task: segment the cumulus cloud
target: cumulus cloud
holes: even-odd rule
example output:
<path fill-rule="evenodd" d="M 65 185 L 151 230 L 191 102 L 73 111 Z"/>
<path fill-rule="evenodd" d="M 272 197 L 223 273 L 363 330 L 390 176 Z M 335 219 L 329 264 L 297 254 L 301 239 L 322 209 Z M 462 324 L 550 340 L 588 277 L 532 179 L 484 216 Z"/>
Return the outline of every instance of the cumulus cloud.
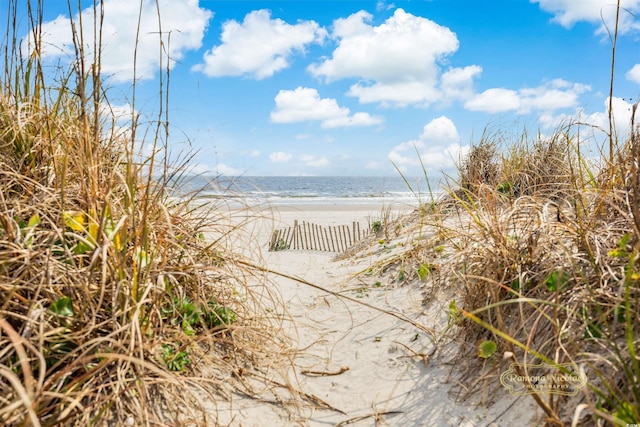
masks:
<path fill-rule="evenodd" d="M 355 78 L 361 80 L 350 87 L 348 95 L 358 98 L 361 103 L 376 103 L 403 105 L 419 103 L 427 105 L 441 99 L 442 95 L 438 87 L 440 71 L 440 63 L 448 56 L 457 51 L 459 44 L 457 37 L 451 30 L 428 19 L 407 13 L 402 9 L 396 9 L 394 15 L 378 26 L 371 25 L 372 15 L 364 11 L 360 11 L 347 17 L 334 21 L 332 36 L 339 42 L 331 57 L 317 64 L 312 64 L 308 69 L 313 75 L 325 78 L 329 81 L 347 78 Z M 459 70 L 458 80 L 450 78 L 446 85 L 451 94 L 456 84 L 461 84 L 463 88 L 455 89 L 464 92 L 470 83 L 471 78 L 479 72 L 475 69 Z"/>
<path fill-rule="evenodd" d="M 481 111 L 491 113 L 497 113 L 511 111 L 515 111 L 521 114 L 529 113 L 534 110 L 548 112 L 559 109 L 574 108 L 579 104 L 578 99 L 581 94 L 590 90 L 589 86 L 577 83 L 571 83 L 561 79 L 556 79 L 534 88 L 525 88 L 518 90 L 514 90 L 502 88 L 492 88 L 477 94 L 465 102 L 464 107 L 472 111 Z"/>
<path fill-rule="evenodd" d="M 112 116 L 115 121 L 130 120 L 133 115 L 137 115 L 138 113 L 132 109 L 131 103 L 124 103 L 126 104 L 118 105 L 113 104 L 107 105 L 103 105 L 106 111 L 104 112 L 110 112 Z"/>
<path fill-rule="evenodd" d="M 100 115 L 109 119 L 112 123 L 111 129 L 124 128 L 130 128 L 130 123 L 132 118 L 139 115 L 139 112 L 133 109 L 130 103 L 118 104 L 103 102 L 100 105 Z"/>
<path fill-rule="evenodd" d="M 464 107 L 469 110 L 476 111 L 482 111 L 490 113 L 495 113 L 516 110 L 520 109 L 520 98 L 517 91 L 503 88 L 492 88 L 476 95 L 465 103 Z"/>
<path fill-rule="evenodd" d="M 578 105 L 578 99 L 581 94 L 589 91 L 592 89 L 587 85 L 576 83 L 570 83 L 561 79 L 556 79 L 544 85 L 533 88 L 526 88 L 518 90 L 522 100 L 522 105 L 521 112 L 527 113 L 533 110 L 539 110 L 548 111 L 558 109 L 572 108 Z"/>
<path fill-rule="evenodd" d="M 212 48 L 204 54 L 203 63 L 193 66 L 193 70 L 200 71 L 210 77 L 250 75 L 257 79 L 263 79 L 271 76 L 290 65 L 290 58 L 295 51 L 304 52 L 307 45 L 314 43 L 321 43 L 327 35 L 326 31 L 313 21 L 301 21 L 292 25 L 280 19 L 272 19 L 269 10 L 255 10 L 246 15 L 242 23 L 232 20 L 225 22 L 222 29 L 221 44 Z"/>
<path fill-rule="evenodd" d="M 377 83 L 370 85 L 359 84 L 352 85 L 347 93 L 348 96 L 356 97 L 362 103 L 380 103 L 384 105 L 394 104 L 398 106 L 404 106 L 412 104 L 424 103 L 426 105 L 432 103 L 441 98 L 435 86 L 433 81 L 401 81 L 390 83 Z"/>
<path fill-rule="evenodd" d="M 407 171 L 411 167 L 420 166 L 421 161 L 428 170 L 446 170 L 454 167 L 456 161 L 468 151 L 468 146 L 460 146 L 460 138 L 456 126 L 450 119 L 445 116 L 441 116 L 433 120 L 425 125 L 422 132 L 417 140 L 411 140 L 400 144 L 394 147 L 390 152 L 388 157 L 400 170 Z"/>
<path fill-rule="evenodd" d="M 532 3 L 538 3 L 541 9 L 554 15 L 552 20 L 565 27 L 569 28 L 579 21 L 584 21 L 593 23 L 599 26 L 596 32 L 598 34 L 607 35 L 607 27 L 611 32 L 615 26 L 616 5 L 616 1 L 606 0 L 531 0 Z M 640 12 L 640 0 L 622 0 L 620 2 L 622 9 L 619 16 L 619 32 L 622 34 L 640 29 L 640 24 L 634 20 L 634 16 Z"/>
<path fill-rule="evenodd" d="M 293 157 L 291 154 L 283 152 L 274 152 L 269 155 L 269 157 L 270 161 L 276 163 L 285 163 L 291 160 Z"/>
<path fill-rule="evenodd" d="M 440 85 L 444 103 L 448 103 L 455 100 L 465 101 L 474 96 L 473 83 L 473 79 L 481 74 L 482 70 L 482 67 L 475 65 L 462 68 L 451 68 L 442 75 Z"/>
<path fill-rule="evenodd" d="M 325 128 L 333 128 L 353 126 L 369 126 L 382 123 L 382 118 L 373 116 L 367 113 L 361 112 L 351 114 L 348 107 L 340 107 L 334 98 L 321 98 L 317 90 L 312 88 L 299 87 L 294 90 L 280 90 L 275 99 L 276 108 L 271 112 L 271 121 L 277 123 L 289 123 L 309 121 L 321 121 L 321 126 Z"/>
<path fill-rule="evenodd" d="M 313 155 L 303 154 L 298 158 L 308 167 L 325 167 L 329 165 L 329 160 L 324 157 L 318 157 Z"/>
<path fill-rule="evenodd" d="M 588 113 L 581 109 L 571 114 L 566 113 L 557 115 L 549 114 L 543 114 L 539 119 L 540 124 L 550 129 L 576 122 L 582 123 L 591 126 L 595 129 L 600 129 L 606 132 L 609 127 L 609 120 L 608 116 L 609 108 L 609 97 L 603 102 L 603 111 L 597 111 L 592 113 Z M 612 108 L 615 128 L 618 135 L 623 139 L 629 134 L 630 128 L 631 116 L 634 106 L 622 98 L 612 97 Z M 640 114 L 636 110 L 635 124 L 640 123 Z"/>
<path fill-rule="evenodd" d="M 162 40 L 166 55 L 170 58 L 170 67 L 183 58 L 187 51 L 199 49 L 209 21 L 213 14 L 208 10 L 199 7 L 198 0 L 157 0 L 160 11 L 161 27 L 159 26 L 156 1 L 143 0 L 142 3 L 118 0 L 103 0 L 104 16 L 102 31 L 101 67 L 103 76 L 110 76 L 113 82 L 124 82 L 133 80 L 134 53 L 137 57 L 136 72 L 136 79 L 151 79 L 160 67 L 159 48 Z M 75 54 L 70 19 L 60 16 L 41 25 L 44 43 L 42 53 L 44 58 L 54 59 L 59 58 L 71 60 Z M 82 10 L 83 35 L 88 63 L 92 61 L 94 17 L 93 6 Z M 80 16 L 76 15 L 74 21 L 77 30 Z M 165 56 L 162 66 L 167 65 Z M 139 41 L 136 47 L 136 37 Z"/>
<path fill-rule="evenodd" d="M 640 84 L 640 64 L 636 64 L 626 73 L 625 77 L 629 80 L 637 84 Z"/>

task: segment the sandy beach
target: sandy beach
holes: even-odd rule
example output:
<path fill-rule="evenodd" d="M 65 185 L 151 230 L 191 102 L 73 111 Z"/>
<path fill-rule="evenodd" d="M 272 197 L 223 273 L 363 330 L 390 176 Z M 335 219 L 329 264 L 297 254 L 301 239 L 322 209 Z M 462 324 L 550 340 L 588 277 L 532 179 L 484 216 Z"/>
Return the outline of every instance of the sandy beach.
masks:
<path fill-rule="evenodd" d="M 274 229 L 291 226 L 295 220 L 325 225 L 340 225 L 359 221 L 363 226 L 383 216 L 398 218 L 410 212 L 411 206 L 354 205 L 344 204 L 312 206 L 307 204 L 264 207 L 234 213 L 234 219 L 255 217 L 243 227 L 244 238 L 251 235 L 254 243 L 245 249 L 256 263 L 261 263 L 269 269 L 300 280 L 294 280 L 277 275 L 271 277 L 283 299 L 290 321 L 285 323 L 284 332 L 290 337 L 294 347 L 292 365 L 284 375 L 290 384 L 307 395 L 317 398 L 319 403 L 286 407 L 239 396 L 227 404 L 217 404 L 218 423 L 241 426 L 283 426 L 288 425 L 321 426 L 337 425 L 446 426 L 535 425 L 538 414 L 532 399 L 501 394 L 488 396 L 481 393 L 465 401 L 458 399 L 462 381 L 474 382 L 475 378 L 456 379 L 454 352 L 457 344 L 449 343 L 435 352 L 433 337 L 426 331 L 402 319 L 407 319 L 436 331 L 443 330 L 447 323 L 448 296 L 436 294 L 426 307 L 423 301 L 430 281 L 404 284 L 393 283 L 387 279 L 367 272 L 374 266 L 411 244 L 412 235 L 401 234 L 387 242 L 385 251 L 377 244 L 342 260 L 335 260 L 337 253 L 299 250 L 267 251 L 268 241 Z M 276 395 L 275 400 L 288 400 L 284 391 Z"/>

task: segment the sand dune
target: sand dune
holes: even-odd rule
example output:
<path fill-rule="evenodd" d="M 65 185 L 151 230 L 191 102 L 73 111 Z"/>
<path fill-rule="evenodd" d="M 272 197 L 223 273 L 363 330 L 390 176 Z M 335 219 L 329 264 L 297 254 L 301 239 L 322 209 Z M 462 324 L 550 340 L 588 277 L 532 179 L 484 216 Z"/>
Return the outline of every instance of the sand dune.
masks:
<path fill-rule="evenodd" d="M 257 263 L 263 263 L 270 269 L 302 280 L 298 281 L 272 274 L 273 281 L 278 286 L 291 320 L 285 328 L 297 350 L 285 375 L 290 384 L 319 401 L 295 405 L 277 405 L 273 401 L 290 399 L 286 391 L 272 391 L 271 404 L 239 396 L 228 404 L 217 405 L 218 421 L 223 424 L 250 426 L 300 425 L 317 426 L 344 425 L 441 426 L 535 425 L 536 408 L 531 399 L 514 397 L 505 392 L 493 396 L 479 395 L 466 401 L 455 398 L 461 382 L 474 382 L 474 378 L 456 378 L 455 343 L 441 344 L 441 351 L 435 352 L 433 338 L 426 330 L 442 331 L 446 325 L 450 294 L 435 295 L 426 307 L 422 300 L 431 283 L 391 284 L 387 278 L 364 274 L 356 276 L 411 244 L 411 236 L 402 234 L 387 243 L 385 251 L 374 245 L 350 257 L 337 261 L 334 253 L 314 251 L 267 251 L 267 243 L 274 228 L 291 226 L 295 220 L 327 225 L 349 224 L 355 220 L 367 224 L 384 214 L 398 217 L 409 212 L 408 206 L 385 207 L 340 204 L 328 206 L 284 206 L 261 210 L 263 219 L 253 222 L 245 231 L 253 236 L 254 244 L 246 248 Z"/>

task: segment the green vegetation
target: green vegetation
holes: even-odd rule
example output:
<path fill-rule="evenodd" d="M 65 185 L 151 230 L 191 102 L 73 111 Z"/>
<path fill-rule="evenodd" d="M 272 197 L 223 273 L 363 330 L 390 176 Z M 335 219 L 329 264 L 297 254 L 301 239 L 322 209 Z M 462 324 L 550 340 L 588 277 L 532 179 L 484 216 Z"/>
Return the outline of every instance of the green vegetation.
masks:
<path fill-rule="evenodd" d="M 175 424 L 185 413 L 201 407 L 193 404 L 193 383 L 175 380 L 185 369 L 205 381 L 207 390 L 216 393 L 216 368 L 228 375 L 236 364 L 249 373 L 265 353 L 274 356 L 277 339 L 263 332 L 269 321 L 260 311 L 272 305 L 267 294 L 254 297 L 252 287 L 264 281 L 263 275 L 238 261 L 223 245 L 221 236 L 212 243 L 203 238 L 207 232 L 222 236 L 233 230 L 221 229 L 215 220 L 225 214 L 212 205 L 195 207 L 194 193 L 180 200 L 170 192 L 184 180 L 185 166 L 165 157 L 168 126 L 165 104 L 160 106 L 157 118 L 140 127 L 135 109 L 135 82 L 130 96 L 132 113 L 127 126 L 113 116 L 100 68 L 100 46 L 82 46 L 77 38 L 83 32 L 100 35 L 103 28 L 82 28 L 83 22 L 74 22 L 76 56 L 69 67 L 46 67 L 41 60 L 43 1 L 30 1 L 26 19 L 16 16 L 17 0 L 8 1 L 8 26 L 1 49 L 6 55 L 0 90 L 0 424 L 8 426 L 99 425 L 140 425 Z M 140 155 L 140 146 L 153 145 L 151 157 Z M 161 85 L 160 103 L 167 102 Z M 206 423 L 206 414 L 195 417 Z"/>
<path fill-rule="evenodd" d="M 497 344 L 493 341 L 489 340 L 486 340 L 481 343 L 480 344 L 478 348 L 478 357 L 485 359 L 491 358 L 496 352 L 497 348 Z"/>
<path fill-rule="evenodd" d="M 179 343 L 175 344 L 171 343 L 166 343 L 162 345 L 162 360 L 166 363 L 167 367 L 170 371 L 177 372 L 184 371 L 187 366 L 191 363 L 188 350 L 179 350 L 175 348 Z"/>
<path fill-rule="evenodd" d="M 471 345 L 461 346 L 458 358 L 468 361 L 463 377 L 485 372 L 464 395 L 502 386 L 495 377 L 499 356 L 517 363 L 520 376 L 525 366 L 543 363 L 550 373 L 585 373 L 588 382 L 574 397 L 538 391 L 531 384 L 530 394 L 546 414 L 548 425 L 571 425 L 578 404 L 585 404 L 579 421 L 588 425 L 604 421 L 610 425 L 623 425 L 640 420 L 640 363 L 638 357 L 640 330 L 640 185 L 640 132 L 635 128 L 626 141 L 614 146 L 613 164 L 605 150 L 595 162 L 581 152 L 586 142 L 579 137 L 588 133 L 581 124 L 569 124 L 547 139 L 538 136 L 532 143 L 524 135 L 511 141 L 503 139 L 493 140 L 488 132 L 460 163 L 459 180 L 450 183 L 448 193 L 436 204 L 438 211 L 431 216 L 421 209 L 421 235 L 426 235 L 393 260 L 404 279 L 409 279 L 407 265 L 412 265 L 416 280 L 429 280 L 429 286 L 449 289 L 448 325 L 443 332 Z M 447 263 L 437 262 L 446 249 Z"/>
<path fill-rule="evenodd" d="M 0 91 L 0 425 L 127 425 L 132 418 L 137 425 L 175 424 L 193 394 L 186 381 L 175 381 L 183 372 L 198 373 L 215 394 L 214 369 L 246 375 L 268 354 L 272 365 L 276 332 L 259 310 L 273 305 L 251 291 L 252 285 L 265 279 L 224 248 L 221 238 L 212 243 L 202 237 L 217 227 L 215 206 L 194 208 L 194 199 L 177 199 L 169 192 L 184 179 L 184 168 L 162 157 L 167 139 L 166 104 L 144 130 L 133 112 L 124 128 L 111 113 L 100 69 L 100 45 L 90 54 L 76 41 L 77 56 L 69 69 L 45 69 L 40 57 L 42 1 L 33 1 L 28 20 L 29 50 L 15 18 L 16 0 L 8 1 L 9 25 L 3 46 L 6 57 Z M 580 423 L 619 425 L 640 421 L 640 305 L 640 133 L 632 121 L 629 138 L 618 142 L 612 128 L 596 162 L 583 153 L 584 124 L 568 124 L 549 138 L 521 136 L 512 141 L 486 132 L 459 165 L 459 179 L 452 182 L 446 198 L 436 200 L 428 183 L 431 198 L 420 210 L 420 238 L 394 260 L 399 268 L 390 270 L 398 283 L 418 279 L 454 292 L 448 308 L 446 333 L 464 342 L 459 355 L 474 378 L 480 370 L 487 375 L 475 381 L 466 393 L 494 387 L 498 355 L 525 365 L 543 362 L 559 372 L 584 371 L 589 383 L 577 396 L 546 395 L 531 389 L 531 396 L 545 412 L 549 426 L 571 423 L 577 404 L 587 405 Z M 388 210 L 370 229 L 385 236 L 378 244 L 390 242 Z M 139 154 L 141 143 L 151 143 L 154 154 L 146 158 Z M 367 287 L 356 289 L 356 297 L 366 297 Z M 101 27 L 86 29 L 100 35 Z"/>
<path fill-rule="evenodd" d="M 423 281 L 427 278 L 430 272 L 431 268 L 430 264 L 428 263 L 423 263 L 418 267 L 417 272 L 419 279 Z"/>
<path fill-rule="evenodd" d="M 494 133 L 487 130 L 458 165 L 458 178 L 448 178 L 446 195 L 419 209 L 420 235 L 405 251 L 378 268 L 382 271 L 399 271 L 403 279 L 428 280 L 425 303 L 430 304 L 435 292 L 444 292 L 451 299 L 441 340 L 445 337 L 463 342 L 458 354 L 460 378 L 479 378 L 469 387 L 461 388 L 461 398 L 491 390 L 506 393 L 496 376 L 508 360 L 520 376 L 536 365 L 550 374 L 584 374 L 588 383 L 573 394 L 550 393 L 527 383 L 528 393 L 545 413 L 547 426 L 596 425 L 626 426 L 640 421 L 640 181 L 640 131 L 632 118 L 629 135 L 619 141 L 613 125 L 608 131 L 589 127 L 582 122 L 568 123 L 548 137 L 537 135 L 532 138 L 525 132 L 510 139 L 502 130 Z M 597 134 L 604 136 L 602 144 L 591 151 Z M 406 264 L 412 265 L 413 277 L 406 277 Z M 437 262 L 446 254 L 447 263 Z"/>
<path fill-rule="evenodd" d="M 290 249 L 290 245 L 283 239 L 281 238 L 277 240 L 277 241 L 273 247 L 273 250 L 276 251 L 282 251 Z"/>

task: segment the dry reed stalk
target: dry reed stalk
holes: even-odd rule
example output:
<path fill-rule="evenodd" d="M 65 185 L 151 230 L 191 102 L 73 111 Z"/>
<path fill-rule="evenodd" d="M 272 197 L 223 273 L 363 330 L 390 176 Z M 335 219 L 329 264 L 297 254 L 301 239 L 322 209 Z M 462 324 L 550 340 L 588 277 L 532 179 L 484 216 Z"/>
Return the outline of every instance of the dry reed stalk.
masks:
<path fill-rule="evenodd" d="M 241 263 L 239 256 L 222 242 L 244 224 L 229 226 L 220 207 L 197 202 L 197 192 L 176 198 L 172 193 L 186 177 L 187 165 L 160 158 L 157 150 L 148 158 L 141 157 L 135 149 L 141 134 L 152 135 L 154 147 L 165 142 L 166 104 L 161 107 L 157 128 L 139 129 L 135 117 L 126 132 L 115 132 L 115 118 L 110 118 L 100 73 L 100 42 L 98 37 L 91 53 L 81 41 L 85 30 L 101 35 L 100 18 L 91 23 L 75 22 L 76 68 L 60 72 L 61 87 L 46 86 L 55 76 L 46 75 L 40 55 L 43 2 L 29 1 L 26 35 L 11 16 L 18 10 L 18 1 L 10 0 L 8 8 L 11 26 L 7 29 L 5 71 L 0 94 L 0 352 L 0 424 L 7 425 L 155 425 L 200 417 L 201 421 L 214 415 L 195 405 L 194 383 L 216 384 L 211 390 L 216 399 L 226 397 L 225 384 L 215 379 L 240 367 L 247 373 L 259 373 L 266 362 L 272 369 L 285 361 L 285 342 L 277 335 L 283 319 L 268 313 L 280 310 L 280 297 L 268 289 L 264 273 Z M 105 11 L 96 1 L 93 5 L 96 19 Z M 20 51 L 22 37 L 28 39 L 30 52 Z M 206 240 L 206 234 L 215 232 L 219 240 Z M 188 374 L 190 383 L 179 380 Z M 70 16 L 76 13 L 69 3 Z"/>

